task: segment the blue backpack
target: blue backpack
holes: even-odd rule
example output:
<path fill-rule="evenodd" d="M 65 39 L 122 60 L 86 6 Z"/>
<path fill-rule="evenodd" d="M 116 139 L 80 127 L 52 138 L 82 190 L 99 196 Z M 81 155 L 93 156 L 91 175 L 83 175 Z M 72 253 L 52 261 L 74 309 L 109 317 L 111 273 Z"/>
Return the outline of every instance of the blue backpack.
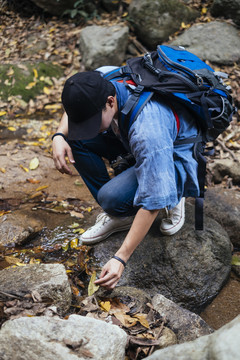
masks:
<path fill-rule="evenodd" d="M 195 205 L 195 227 L 198 231 L 203 229 L 203 205 L 206 167 L 205 150 L 205 144 L 210 141 L 214 141 L 229 125 L 235 110 L 229 90 L 231 89 L 224 85 L 222 78 L 227 78 L 226 73 L 216 72 L 208 65 L 195 55 L 187 51 L 183 47 L 164 45 L 158 45 L 157 50 L 140 57 L 133 58 L 128 60 L 126 65 L 109 72 L 103 76 L 110 81 L 123 81 L 126 86 L 132 87 L 131 94 L 121 111 L 121 121 L 120 126 L 123 132 L 127 135 L 129 129 L 145 105 L 155 93 L 171 104 L 171 100 L 180 102 L 191 111 L 199 127 L 199 136 L 192 138 L 176 141 L 173 146 L 189 143 L 195 143 L 194 148 L 194 153 L 195 157 L 198 162 L 198 178 L 200 190 L 200 197 L 196 199 Z"/>

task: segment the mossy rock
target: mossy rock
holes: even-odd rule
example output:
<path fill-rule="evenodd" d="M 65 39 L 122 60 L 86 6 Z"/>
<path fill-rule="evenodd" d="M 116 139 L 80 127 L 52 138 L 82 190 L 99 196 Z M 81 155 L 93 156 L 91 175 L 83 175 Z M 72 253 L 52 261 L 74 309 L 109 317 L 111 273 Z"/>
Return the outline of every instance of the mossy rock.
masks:
<path fill-rule="evenodd" d="M 44 87 L 50 88 L 53 84 L 52 77 L 59 78 L 63 76 L 64 70 L 58 65 L 48 62 L 40 62 L 35 64 L 29 63 L 25 63 L 16 65 L 10 64 L 6 64 L 0 65 L 0 98 L 4 101 L 8 100 L 8 96 L 15 96 L 20 95 L 24 101 L 28 102 L 30 99 L 34 99 L 35 97 L 43 92 Z"/>

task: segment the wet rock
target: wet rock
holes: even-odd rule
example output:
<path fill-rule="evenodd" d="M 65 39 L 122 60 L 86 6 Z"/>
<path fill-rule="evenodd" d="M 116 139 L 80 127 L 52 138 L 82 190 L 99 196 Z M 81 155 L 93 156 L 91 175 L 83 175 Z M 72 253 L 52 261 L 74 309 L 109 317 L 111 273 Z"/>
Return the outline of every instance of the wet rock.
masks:
<path fill-rule="evenodd" d="M 218 187 L 208 188 L 205 195 L 204 208 L 205 214 L 215 220 L 220 224 L 221 224 L 228 234 L 233 245 L 240 248 L 240 193 L 233 189 L 226 189 Z"/>
<path fill-rule="evenodd" d="M 125 348 L 127 340 L 127 336 L 125 332 L 117 326 L 109 324 L 103 321 L 76 315 L 71 315 L 66 321 L 58 318 L 41 317 L 29 318 L 26 317 L 5 322 L 0 332 L 0 358 L 6 360 L 18 359 L 31 360 L 35 359 L 42 360 L 68 360 L 87 359 L 91 358 L 101 360 L 124 360 L 125 354 Z"/>
<path fill-rule="evenodd" d="M 6 246 L 9 245 L 20 245 L 30 240 L 42 230 L 44 225 L 40 220 L 31 214 L 29 217 L 29 212 L 20 211 L 16 211 L 16 212 L 4 215 L 0 219 L 0 245 Z"/>
<path fill-rule="evenodd" d="M 238 30 L 233 25 L 226 23 L 217 21 L 213 21 L 208 23 L 199 23 L 194 25 L 188 29 L 170 44 L 184 46 L 188 51 L 192 52 L 204 60 L 209 60 L 210 62 L 222 65 L 232 65 L 240 60 L 240 39 Z"/>
<path fill-rule="evenodd" d="M 219 330 L 210 335 L 203 336 L 193 341 L 184 343 L 179 345 L 175 345 L 162 350 L 158 350 L 145 359 L 152 360 L 187 360 L 191 359 L 198 360 L 216 359 L 227 360 L 236 360 L 239 356 L 239 342 L 240 320 L 240 316 L 239 316 Z"/>
<path fill-rule="evenodd" d="M 71 304 L 71 290 L 66 273 L 65 268 L 62 264 L 41 264 L 35 265 L 27 265 L 23 267 L 9 268 L 5 269 L 0 272 L 0 291 L 9 294 L 17 295 L 21 297 L 27 294 L 31 294 L 33 291 L 37 291 L 42 298 L 46 298 L 52 300 L 57 307 L 60 313 L 65 313 L 69 308 Z"/>
<path fill-rule="evenodd" d="M 194 207 L 187 203 L 186 212 L 186 221 L 184 227 L 176 234 L 172 236 L 162 236 L 159 230 L 160 218 L 157 218 L 149 232 L 143 241 L 137 248 L 128 262 L 121 279 L 119 285 L 126 285 L 135 287 L 143 290 L 150 295 L 154 295 L 160 293 L 169 299 L 190 310 L 196 312 L 200 311 L 208 302 L 216 296 L 228 278 L 231 268 L 231 244 L 228 236 L 225 230 L 216 222 L 209 218 L 205 217 L 205 227 L 204 231 L 195 231 L 194 214 Z M 113 235 L 105 241 L 94 246 L 94 254 L 99 263 L 101 267 L 114 255 L 121 245 L 127 232 L 122 232 Z"/>
<path fill-rule="evenodd" d="M 88 26 L 81 31 L 80 40 L 80 46 L 82 54 L 82 60 L 87 70 L 92 70 L 101 66 L 108 65 L 113 65 L 120 66 L 124 60 L 127 46 L 128 42 L 128 34 L 129 30 L 127 26 L 118 25 L 110 26 L 100 26 L 95 25 L 91 26 Z"/>
<path fill-rule="evenodd" d="M 179 343 L 181 343 L 194 340 L 200 336 L 207 335 L 213 332 L 213 331 L 201 317 L 187 310 L 182 308 L 170 300 L 169 300 L 162 295 L 158 294 L 153 297 L 152 303 L 155 309 L 160 313 L 160 315 L 166 318 L 168 327 L 176 334 Z"/>
<path fill-rule="evenodd" d="M 198 16 L 198 12 L 190 8 L 177 0 L 158 0 L 154 1 L 148 0 L 133 0 L 129 7 L 129 14 L 138 37 L 149 49 L 155 49 L 156 46 L 164 41 L 167 41 L 170 35 L 174 34 L 180 27 L 182 22 L 188 23 L 194 20 Z"/>
<path fill-rule="evenodd" d="M 238 0 L 214 0 L 210 10 L 212 15 L 216 17 L 224 17 L 228 19 L 232 19 L 237 25 L 240 25 L 240 1 Z"/>

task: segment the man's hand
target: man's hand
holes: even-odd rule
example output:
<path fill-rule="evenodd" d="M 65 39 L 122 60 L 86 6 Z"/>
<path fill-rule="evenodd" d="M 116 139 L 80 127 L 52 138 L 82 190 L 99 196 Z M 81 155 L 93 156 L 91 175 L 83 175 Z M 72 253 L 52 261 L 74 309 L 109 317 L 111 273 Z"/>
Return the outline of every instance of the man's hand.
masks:
<path fill-rule="evenodd" d="M 100 285 L 101 286 L 106 287 L 106 289 L 113 289 L 117 284 L 120 279 L 121 276 L 124 269 L 124 266 L 118 260 L 114 259 L 110 259 L 104 266 L 100 275 L 100 278 L 94 282 L 96 285 Z"/>
<path fill-rule="evenodd" d="M 65 157 L 66 155 L 71 163 L 75 163 L 70 146 L 68 144 L 62 136 L 55 136 L 53 140 L 52 148 L 53 150 L 53 159 L 57 170 L 64 174 L 64 173 L 72 175 L 72 171 L 71 170 L 68 166 Z"/>

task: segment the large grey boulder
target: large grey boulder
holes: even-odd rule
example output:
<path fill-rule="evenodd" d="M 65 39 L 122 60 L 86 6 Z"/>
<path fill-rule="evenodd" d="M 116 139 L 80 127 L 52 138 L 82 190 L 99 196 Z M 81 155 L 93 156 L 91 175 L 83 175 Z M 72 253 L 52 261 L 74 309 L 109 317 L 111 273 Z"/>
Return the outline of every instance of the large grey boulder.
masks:
<path fill-rule="evenodd" d="M 213 330 L 200 316 L 185 309 L 179 306 L 170 300 L 166 298 L 160 294 L 156 294 L 152 300 L 153 307 L 166 319 L 168 326 L 176 335 L 179 343 L 181 343 L 194 340 L 200 336 L 207 335 L 213 332 Z"/>
<path fill-rule="evenodd" d="M 129 7 L 129 14 L 137 35 L 140 40 L 150 49 L 155 49 L 156 45 L 160 44 L 164 41 L 167 41 L 170 35 L 174 34 L 180 27 L 182 22 L 188 23 L 196 19 L 198 12 L 190 8 L 177 0 L 132 0 L 132 1 Z"/>
<path fill-rule="evenodd" d="M 204 60 L 209 60 L 210 62 L 222 65 L 231 65 L 240 60 L 240 42 L 239 31 L 232 25 L 224 22 L 214 21 L 213 22 L 196 24 L 187 30 L 170 44 L 184 46 L 188 50 L 192 52 Z"/>
<path fill-rule="evenodd" d="M 118 326 L 109 324 L 103 321 L 77 315 L 71 315 L 68 320 L 64 320 L 57 318 L 50 318 L 45 316 L 29 318 L 25 317 L 5 322 L 0 332 L 0 360 L 7 360 L 76 360 L 90 359 L 107 360 L 124 360 L 125 356 L 125 348 L 127 341 L 127 334 Z"/>
<path fill-rule="evenodd" d="M 152 360 L 198 360 L 206 360 L 210 359 L 225 360 L 235 360 L 239 358 L 239 344 L 240 322 L 240 315 L 232 321 L 217 331 L 210 335 L 203 336 L 193 341 L 177 345 L 171 346 L 167 348 L 162 350 L 158 350 L 145 359 Z"/>
<path fill-rule="evenodd" d="M 163 294 L 164 296 L 189 310 L 196 312 L 201 310 L 208 302 L 216 296 L 228 278 L 231 267 L 231 244 L 228 236 L 225 230 L 215 221 L 207 217 L 205 219 L 205 227 L 204 231 L 195 231 L 194 214 L 194 207 L 187 204 L 186 211 L 186 222 L 182 229 L 176 234 L 172 236 L 162 236 L 159 230 L 160 218 L 157 218 L 148 234 L 142 242 L 137 248 L 128 262 L 121 279 L 118 285 L 127 285 L 142 289 L 152 295 L 159 293 Z M 105 241 L 94 246 L 94 254 L 101 267 L 114 255 L 121 245 L 127 232 L 114 234 Z"/>
<path fill-rule="evenodd" d="M 86 69 L 89 70 L 95 69 L 95 68 L 107 65 L 113 65 L 120 66 L 124 60 L 127 46 L 128 42 L 128 34 L 129 30 L 127 26 L 121 25 L 107 26 L 103 26 L 91 25 L 93 26 L 88 26 L 81 31 L 80 38 L 80 47 L 82 55 L 82 61 Z"/>
<path fill-rule="evenodd" d="M 223 17 L 232 19 L 237 25 L 240 25 L 240 0 L 214 0 L 210 10 L 211 10 L 211 14 L 216 17 Z"/>
<path fill-rule="evenodd" d="M 32 292 L 36 292 L 43 298 L 51 299 L 57 307 L 60 313 L 65 313 L 69 308 L 71 304 L 71 290 L 65 268 L 62 264 L 35 264 L 33 265 L 27 265 L 23 267 L 7 268 L 0 272 L 0 289 L 3 293 L 23 297 L 27 294 L 31 294 Z"/>

